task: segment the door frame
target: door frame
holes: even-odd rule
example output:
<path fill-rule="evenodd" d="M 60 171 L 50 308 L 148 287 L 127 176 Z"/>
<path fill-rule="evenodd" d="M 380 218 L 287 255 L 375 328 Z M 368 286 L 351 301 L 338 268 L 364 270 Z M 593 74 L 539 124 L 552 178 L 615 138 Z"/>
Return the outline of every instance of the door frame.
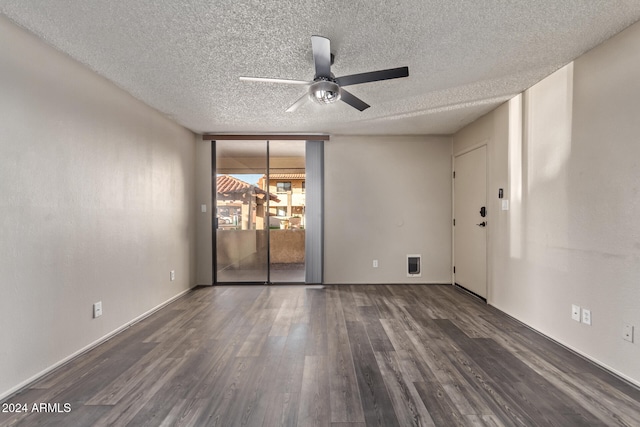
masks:
<path fill-rule="evenodd" d="M 289 284 L 323 284 L 323 274 L 324 254 L 323 247 L 324 187 L 323 160 L 324 142 L 330 140 L 330 136 L 321 134 L 297 135 L 239 135 L 227 134 L 217 135 L 203 135 L 203 140 L 210 141 L 211 157 L 211 168 L 209 176 L 212 181 L 211 192 L 211 217 L 212 273 L 213 285 L 219 284 L 217 266 L 217 231 L 216 222 L 217 194 L 216 181 L 214 177 L 217 173 L 217 158 L 216 141 L 234 140 L 253 141 L 265 141 L 267 149 L 267 186 L 269 182 L 270 158 L 269 147 L 269 141 L 299 141 L 305 145 L 305 168 L 307 174 L 310 167 L 319 181 L 314 184 L 315 190 L 319 192 L 313 201 L 307 201 L 309 207 L 313 203 L 316 208 L 315 215 L 320 217 L 313 220 L 315 227 L 309 227 L 305 224 L 306 233 L 305 244 L 305 279 L 301 282 L 285 282 Z M 271 285 L 270 238 L 268 222 L 266 231 L 267 237 L 267 282 L 239 282 L 243 284 L 258 284 Z M 308 151 L 311 147 L 315 153 L 310 164 Z M 314 230 L 314 238 L 310 240 L 308 232 Z M 267 213 L 269 210 L 269 206 L 267 201 Z M 317 146 L 320 150 L 318 154 Z"/>
<path fill-rule="evenodd" d="M 486 147 L 485 158 L 485 165 L 486 169 L 485 176 L 485 184 L 486 198 L 485 203 L 487 207 L 487 212 L 491 214 L 491 210 L 488 205 L 490 196 L 489 187 L 490 161 L 489 149 L 490 147 L 490 139 L 487 138 L 475 144 L 466 147 L 453 153 L 451 159 L 452 172 L 451 177 L 451 183 L 452 197 L 451 204 L 452 208 L 451 229 L 451 240 L 452 244 L 451 253 L 451 275 L 452 285 L 457 285 L 456 281 L 455 266 L 456 262 L 455 241 L 455 228 L 454 224 L 456 211 L 455 200 L 455 158 L 471 152 L 482 147 Z M 490 300 L 490 288 L 489 284 L 490 272 L 490 237 L 491 221 L 487 220 L 485 239 L 485 251 L 486 255 L 485 260 L 486 264 L 485 268 L 486 298 L 478 295 L 473 292 L 463 288 L 470 293 L 484 300 L 488 303 Z"/>

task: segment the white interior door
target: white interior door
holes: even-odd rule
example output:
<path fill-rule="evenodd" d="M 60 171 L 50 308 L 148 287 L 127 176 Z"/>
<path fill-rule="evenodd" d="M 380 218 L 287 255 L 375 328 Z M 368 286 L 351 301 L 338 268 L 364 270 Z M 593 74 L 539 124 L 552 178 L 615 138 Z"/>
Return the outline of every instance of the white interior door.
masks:
<path fill-rule="evenodd" d="M 487 222 L 486 201 L 486 145 L 454 157 L 454 168 L 455 173 L 454 184 L 454 249 L 455 283 L 486 299 L 487 295 L 487 283 L 486 226 Z M 480 211 L 484 209 L 484 216 Z"/>

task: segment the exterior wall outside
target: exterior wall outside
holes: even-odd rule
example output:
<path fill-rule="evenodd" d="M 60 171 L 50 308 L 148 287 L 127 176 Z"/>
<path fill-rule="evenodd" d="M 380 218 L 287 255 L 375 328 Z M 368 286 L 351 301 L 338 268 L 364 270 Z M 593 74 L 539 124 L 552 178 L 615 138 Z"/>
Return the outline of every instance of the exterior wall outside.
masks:
<path fill-rule="evenodd" d="M 640 65 L 637 47 L 640 42 L 640 24 L 636 24 L 550 76 L 504 106 L 467 127 L 454 136 L 454 152 L 472 140 L 489 139 L 493 175 L 489 183 L 489 193 L 495 195 L 498 188 L 504 188 L 510 203 L 510 211 L 495 211 L 490 220 L 490 291 L 489 303 L 640 386 L 640 345 L 622 340 L 623 324 L 631 324 L 640 329 L 640 249 L 640 200 L 638 196 L 640 147 L 637 143 L 640 127 L 637 117 L 639 111 L 640 85 L 635 72 Z M 591 310 L 592 326 L 571 319 L 571 304 Z M 508 123 L 504 121 L 504 111 L 508 109 Z"/>
<path fill-rule="evenodd" d="M 0 16 L 0 143 L 2 154 L 0 158 L 0 269 L 2 273 L 0 310 L 3 327 L 0 332 L 0 396 L 5 396 L 37 376 L 148 312 L 188 290 L 195 283 L 195 135 L 171 121 Z M 92 319 L 92 304 L 100 300 L 103 306 L 103 317 Z M 170 270 L 175 270 L 176 280 L 170 281 Z"/>
<path fill-rule="evenodd" d="M 270 231 L 270 262 L 273 264 L 303 264 L 305 261 L 305 230 L 295 229 L 277 229 Z"/>

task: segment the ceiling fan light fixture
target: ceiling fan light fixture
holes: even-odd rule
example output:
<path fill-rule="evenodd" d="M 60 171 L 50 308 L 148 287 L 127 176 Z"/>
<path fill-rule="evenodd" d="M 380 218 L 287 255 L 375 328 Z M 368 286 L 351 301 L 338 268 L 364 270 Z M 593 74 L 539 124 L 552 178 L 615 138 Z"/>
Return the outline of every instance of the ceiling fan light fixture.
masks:
<path fill-rule="evenodd" d="M 315 66 L 315 76 L 313 81 L 308 81 L 260 77 L 240 77 L 241 80 L 255 81 L 301 85 L 307 86 L 308 92 L 304 94 L 288 108 L 284 111 L 290 113 L 295 111 L 309 99 L 316 103 L 323 105 L 332 104 L 339 100 L 362 112 L 371 106 L 342 87 L 398 78 L 409 76 L 408 66 L 343 76 L 336 78 L 330 69 L 333 64 L 333 56 L 330 52 L 330 40 L 325 37 L 315 35 L 311 37 L 313 55 Z"/>
<path fill-rule="evenodd" d="M 309 93 L 309 97 L 314 101 L 322 105 L 326 104 L 330 104 L 340 100 L 341 96 L 339 84 L 328 80 L 321 80 L 315 82 L 310 86 Z"/>

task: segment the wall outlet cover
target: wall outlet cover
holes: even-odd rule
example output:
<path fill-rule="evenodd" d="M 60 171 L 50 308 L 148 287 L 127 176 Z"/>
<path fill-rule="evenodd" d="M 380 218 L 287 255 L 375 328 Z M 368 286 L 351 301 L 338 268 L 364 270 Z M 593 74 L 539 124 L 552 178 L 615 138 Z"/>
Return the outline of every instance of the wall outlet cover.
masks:
<path fill-rule="evenodd" d="M 623 328 L 623 339 L 632 343 L 633 343 L 633 331 L 634 327 L 633 326 L 629 324 L 625 324 Z"/>
<path fill-rule="evenodd" d="M 582 309 L 582 323 L 589 325 L 592 323 L 591 314 L 590 310 L 586 309 Z"/>

